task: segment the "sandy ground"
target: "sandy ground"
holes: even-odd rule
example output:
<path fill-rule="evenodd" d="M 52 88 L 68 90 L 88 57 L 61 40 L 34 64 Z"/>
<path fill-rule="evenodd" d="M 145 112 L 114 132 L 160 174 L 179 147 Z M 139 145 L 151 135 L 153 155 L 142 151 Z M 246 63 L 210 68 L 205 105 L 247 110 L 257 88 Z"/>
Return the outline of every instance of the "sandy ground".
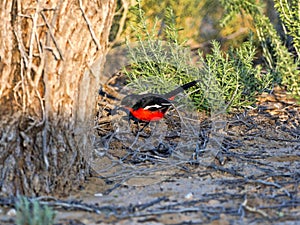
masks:
<path fill-rule="evenodd" d="M 133 151 L 127 147 L 125 142 L 120 141 L 120 136 L 115 136 L 116 142 L 110 141 L 109 147 L 106 146 L 106 153 L 100 152 L 94 159 L 93 165 L 96 171 L 95 176 L 90 178 L 80 189 L 76 190 L 67 198 L 53 201 L 57 203 L 55 208 L 57 212 L 55 224 L 184 224 L 300 224 L 300 126 L 299 107 L 287 103 L 279 108 L 265 97 L 264 102 L 257 110 L 252 110 L 238 114 L 227 116 L 226 123 L 221 132 L 222 139 L 215 138 L 214 144 L 211 132 L 207 137 L 208 143 L 202 144 L 197 156 L 184 157 L 182 153 L 185 149 L 180 145 L 182 138 L 177 143 L 178 149 L 174 149 L 169 155 L 165 155 L 165 149 L 150 154 L 149 151 Z M 0 213 L 0 224 L 14 224 L 14 215 L 8 213 L 11 207 L 2 207 Z M 147 143 L 148 137 L 139 137 L 142 143 Z M 214 148 L 213 155 L 209 151 Z"/>

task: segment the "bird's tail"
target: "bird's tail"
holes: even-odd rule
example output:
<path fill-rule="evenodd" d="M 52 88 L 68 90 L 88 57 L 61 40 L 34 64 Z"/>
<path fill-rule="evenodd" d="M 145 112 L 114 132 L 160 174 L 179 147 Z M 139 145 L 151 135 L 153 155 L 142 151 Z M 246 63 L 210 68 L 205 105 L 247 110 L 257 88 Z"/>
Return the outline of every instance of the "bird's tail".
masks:
<path fill-rule="evenodd" d="M 200 80 L 196 80 L 192 81 L 181 86 L 168 93 L 164 94 L 164 97 L 171 100 L 178 94 L 181 92 L 183 92 L 183 91 L 188 89 L 196 85 Z"/>

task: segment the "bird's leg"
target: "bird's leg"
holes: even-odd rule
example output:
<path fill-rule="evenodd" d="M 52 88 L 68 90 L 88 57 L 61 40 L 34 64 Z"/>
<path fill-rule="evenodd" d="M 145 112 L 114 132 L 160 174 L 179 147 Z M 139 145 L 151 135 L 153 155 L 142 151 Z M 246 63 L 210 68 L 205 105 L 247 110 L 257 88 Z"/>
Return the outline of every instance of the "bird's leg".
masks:
<path fill-rule="evenodd" d="M 150 122 L 138 122 L 138 133 L 139 133 L 141 137 L 147 138 L 151 136 L 152 133 L 150 129 L 150 133 L 143 132 L 145 128 L 147 128 L 149 126 Z M 143 125 L 142 127 L 140 126 Z"/>
<path fill-rule="evenodd" d="M 151 122 L 138 122 L 138 128 L 139 126 L 138 132 L 142 132 L 150 123 Z M 143 123 L 143 127 L 141 129 L 140 127 L 141 123 Z"/>

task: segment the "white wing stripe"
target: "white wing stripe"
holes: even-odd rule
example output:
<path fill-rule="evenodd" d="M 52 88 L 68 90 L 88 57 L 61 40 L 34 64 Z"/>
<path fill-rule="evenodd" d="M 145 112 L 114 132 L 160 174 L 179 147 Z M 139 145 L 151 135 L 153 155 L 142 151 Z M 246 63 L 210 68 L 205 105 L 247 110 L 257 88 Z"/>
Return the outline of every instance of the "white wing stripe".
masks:
<path fill-rule="evenodd" d="M 162 108 L 162 106 L 157 104 L 153 105 L 151 105 L 144 107 L 145 110 L 149 110 L 151 108 L 156 108 L 157 109 Z"/>

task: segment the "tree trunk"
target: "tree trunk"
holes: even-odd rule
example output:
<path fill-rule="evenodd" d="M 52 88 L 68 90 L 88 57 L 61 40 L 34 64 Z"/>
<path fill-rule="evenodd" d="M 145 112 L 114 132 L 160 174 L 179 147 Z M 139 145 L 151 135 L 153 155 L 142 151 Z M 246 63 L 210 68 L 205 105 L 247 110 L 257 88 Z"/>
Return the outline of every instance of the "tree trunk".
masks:
<path fill-rule="evenodd" d="M 0 111 L 1 115 L 0 126 L 0 187 L 2 193 L 32 195 L 62 191 L 66 193 L 73 187 L 87 176 L 89 171 L 88 160 L 88 153 L 92 151 L 91 137 L 94 120 L 96 100 L 101 68 L 104 63 L 110 28 L 116 4 L 116 0 L 55 0 L 51 1 L 15 0 L 5 0 L 0 2 L 0 40 L 1 44 L 0 53 L 0 77 L 1 81 L 0 92 Z"/>

